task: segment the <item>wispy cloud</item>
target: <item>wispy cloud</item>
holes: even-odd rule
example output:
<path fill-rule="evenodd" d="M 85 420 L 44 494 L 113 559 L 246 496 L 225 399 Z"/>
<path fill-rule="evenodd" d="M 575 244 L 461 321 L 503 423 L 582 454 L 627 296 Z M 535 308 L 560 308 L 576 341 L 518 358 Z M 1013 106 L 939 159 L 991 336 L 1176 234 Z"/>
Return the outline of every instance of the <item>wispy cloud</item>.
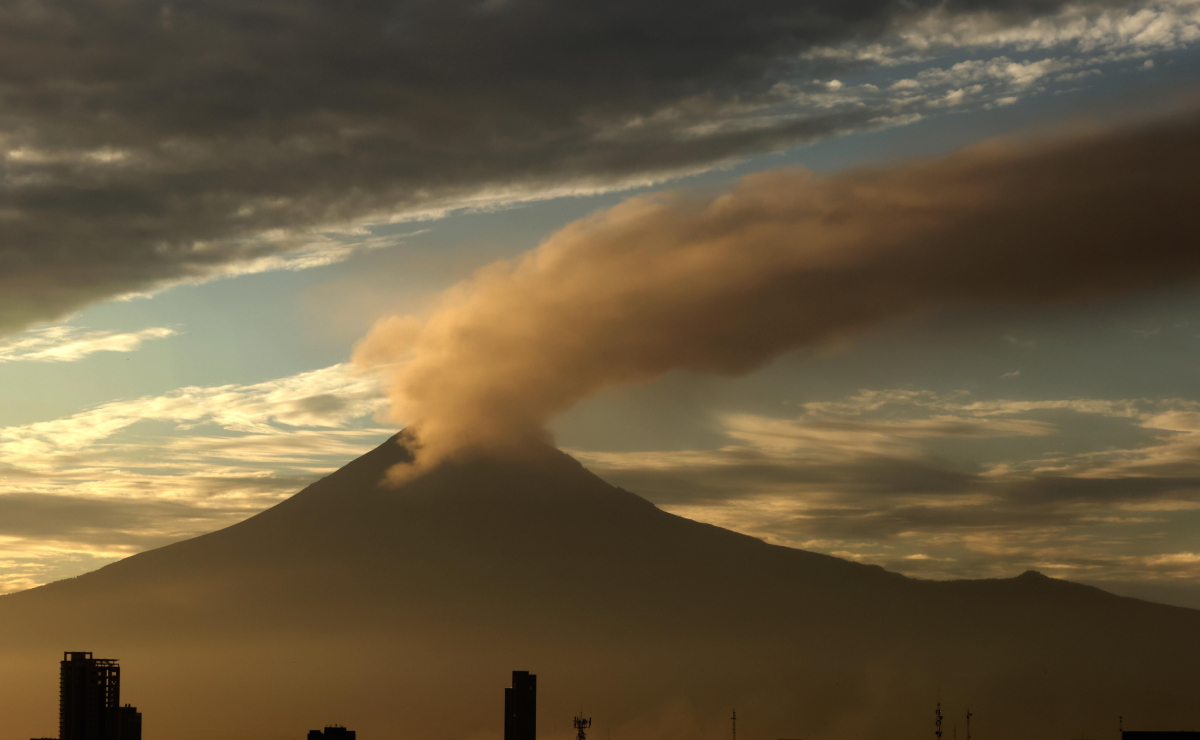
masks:
<path fill-rule="evenodd" d="M 356 375 L 340 364 L 327 368 L 258 384 L 183 388 L 167 394 L 109 403 L 61 419 L 0 428 L 0 558 L 17 564 L 7 577 L 0 566 L 0 590 L 24 587 L 48 577 L 33 566 L 44 566 L 48 574 L 71 574 L 70 563 L 79 568 L 224 526 L 267 507 L 378 444 L 393 431 L 373 426 L 371 416 L 382 407 L 383 395 L 374 377 Z"/>
<path fill-rule="evenodd" d="M 145 341 L 164 338 L 179 334 L 178 330 L 166 327 L 149 328 L 134 332 L 121 333 L 110 331 L 87 331 L 79 327 L 58 325 L 28 331 L 6 340 L 0 340 L 0 363 L 11 362 L 69 362 L 79 360 L 99 352 L 131 352 L 137 350 Z"/>
<path fill-rule="evenodd" d="M 670 511 L 758 536 L 769 541 L 876 563 L 913 575 L 940 577 L 1004 577 L 1027 567 L 1098 583 L 1184 583 L 1200 587 L 1200 575 L 1190 534 L 1200 513 L 1200 404 L 1182 399 L 1051 399 L 1038 401 L 978 400 L 966 392 L 947 394 L 902 389 L 862 392 L 848 398 L 802 404 L 792 419 L 730 414 L 718 419 L 731 443 L 719 449 L 628 453 L 574 452 L 585 463 L 615 483 L 644 494 Z M 1079 437 L 1096 434 L 1096 419 L 1110 419 L 1112 430 L 1104 442 Z M 984 437 L 990 440 L 986 447 L 971 442 Z"/>
<path fill-rule="evenodd" d="M 180 429 L 192 429 L 208 423 L 228 432 L 275 435 L 281 433 L 281 427 L 337 428 L 349 420 L 373 413 L 382 404 L 377 383 L 370 375 L 354 375 L 345 365 L 336 366 L 257 384 L 181 388 L 168 394 L 105 404 L 65 418 L 13 427 L 0 427 L 0 462 L 25 469 L 38 470 L 53 466 L 57 457 L 71 455 L 99 443 L 140 422 L 152 421 L 166 422 Z"/>
<path fill-rule="evenodd" d="M 1176 49 L 1200 39 L 1200 4 L 1194 0 L 1151 0 L 1147 2 L 1107 4 L 1071 3 L 1024 23 L 1014 23 L 995 9 L 983 8 L 971 13 L 949 13 L 944 6 L 936 6 L 895 26 L 892 32 L 866 42 L 856 41 L 834 46 L 820 46 L 806 53 L 807 58 L 855 60 L 880 64 L 886 67 L 929 60 L 948 50 L 1002 48 L 1018 51 L 1054 50 L 1093 59 Z"/>

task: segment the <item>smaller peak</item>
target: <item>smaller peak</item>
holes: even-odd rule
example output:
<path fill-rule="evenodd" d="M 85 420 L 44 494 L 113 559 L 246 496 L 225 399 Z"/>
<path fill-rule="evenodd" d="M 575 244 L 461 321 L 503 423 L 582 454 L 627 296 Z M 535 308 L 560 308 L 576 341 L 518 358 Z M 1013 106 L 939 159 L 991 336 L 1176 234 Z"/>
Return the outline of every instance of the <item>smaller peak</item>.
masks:
<path fill-rule="evenodd" d="M 1032 570 L 1027 570 L 1020 575 L 1016 577 L 1016 580 L 1029 582 L 1038 581 L 1048 581 L 1055 580 L 1038 571 L 1030 569 Z"/>

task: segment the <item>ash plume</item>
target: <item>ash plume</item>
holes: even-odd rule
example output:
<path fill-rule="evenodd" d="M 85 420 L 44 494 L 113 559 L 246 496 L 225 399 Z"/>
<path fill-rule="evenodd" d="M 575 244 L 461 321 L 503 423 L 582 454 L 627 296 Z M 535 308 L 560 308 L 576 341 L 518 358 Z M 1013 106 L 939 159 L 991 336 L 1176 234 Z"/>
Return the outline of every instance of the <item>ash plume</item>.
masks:
<path fill-rule="evenodd" d="M 569 225 L 520 258 L 493 263 L 444 293 L 427 316 L 390 317 L 379 321 L 355 351 L 356 363 L 388 373 L 393 416 L 414 431 L 419 441 L 418 467 L 460 454 L 505 453 L 547 436 L 546 423 L 582 399 L 612 386 L 646 383 L 678 369 L 732 376 L 744 374 L 791 350 L 840 341 L 898 317 L 965 304 L 1041 304 L 1096 299 L 1192 278 L 1200 269 L 1193 214 L 1200 191 L 1200 116 L 1191 113 L 1136 126 L 1031 142 L 993 142 L 941 158 L 821 177 L 797 168 L 746 176 L 730 192 L 708 198 L 676 192 L 635 198 Z"/>

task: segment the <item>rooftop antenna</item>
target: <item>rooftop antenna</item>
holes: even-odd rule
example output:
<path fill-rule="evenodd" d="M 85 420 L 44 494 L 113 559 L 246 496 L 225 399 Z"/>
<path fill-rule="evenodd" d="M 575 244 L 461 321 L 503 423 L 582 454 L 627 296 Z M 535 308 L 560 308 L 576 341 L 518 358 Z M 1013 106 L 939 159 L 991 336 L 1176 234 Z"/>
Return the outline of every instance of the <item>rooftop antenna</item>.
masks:
<path fill-rule="evenodd" d="M 935 736 L 937 740 L 941 740 L 943 735 L 942 727 L 943 717 L 940 705 L 940 692 L 939 690 L 937 704 L 935 712 Z"/>
<path fill-rule="evenodd" d="M 732 740 L 737 740 L 736 717 L 736 709 L 734 709 L 732 713 L 731 721 L 732 725 Z"/>
<path fill-rule="evenodd" d="M 581 711 L 579 715 L 574 718 L 573 725 L 577 731 L 576 740 L 586 740 L 586 730 L 590 728 L 592 724 L 592 718 L 584 718 Z"/>
<path fill-rule="evenodd" d="M 970 720 L 973 715 L 969 708 L 968 708 L 966 716 L 966 740 L 971 740 L 970 725 Z"/>

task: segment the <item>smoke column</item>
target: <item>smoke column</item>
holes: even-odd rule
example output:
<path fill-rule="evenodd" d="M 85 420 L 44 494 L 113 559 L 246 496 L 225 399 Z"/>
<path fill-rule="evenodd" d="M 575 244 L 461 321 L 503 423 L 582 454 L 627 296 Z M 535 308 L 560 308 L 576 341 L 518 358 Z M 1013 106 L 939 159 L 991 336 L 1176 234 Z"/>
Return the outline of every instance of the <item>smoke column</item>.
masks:
<path fill-rule="evenodd" d="M 1200 246 L 1194 222 L 1200 194 L 1200 117 L 1190 114 L 1135 127 L 1037 142 L 991 143 L 941 158 L 821 177 L 796 168 L 747 176 L 727 193 L 713 198 L 676 193 L 637 197 L 561 229 L 535 249 L 515 259 L 493 263 L 444 293 L 427 316 L 381 319 L 355 350 L 358 365 L 388 373 L 393 416 L 417 434 L 417 468 L 460 454 L 505 454 L 548 435 L 545 424 L 581 399 L 609 387 L 649 382 L 676 368 L 736 377 L 790 350 L 843 339 L 896 317 L 970 303 L 1036 304 L 1094 299 L 1190 278 L 1200 270 Z"/>

